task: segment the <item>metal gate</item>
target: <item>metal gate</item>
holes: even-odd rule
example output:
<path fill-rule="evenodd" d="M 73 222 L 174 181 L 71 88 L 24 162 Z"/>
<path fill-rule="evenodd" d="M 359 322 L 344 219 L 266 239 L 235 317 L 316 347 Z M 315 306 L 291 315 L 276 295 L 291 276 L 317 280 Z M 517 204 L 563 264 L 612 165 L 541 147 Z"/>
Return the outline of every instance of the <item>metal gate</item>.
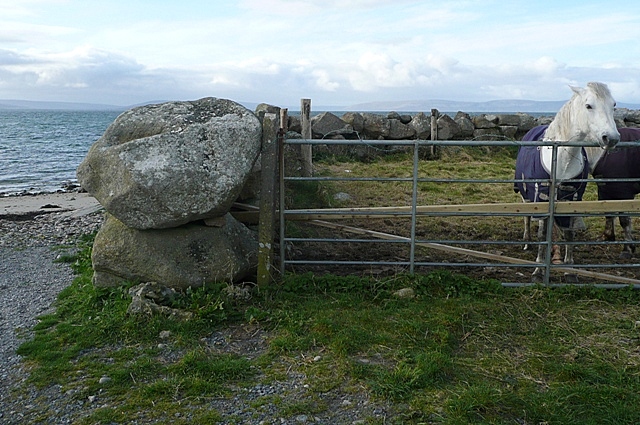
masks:
<path fill-rule="evenodd" d="M 277 137 L 278 143 L 279 183 L 277 187 L 277 214 L 275 218 L 279 226 L 279 272 L 283 274 L 297 265 L 370 266 L 387 266 L 400 267 L 413 274 L 417 268 L 473 267 L 496 268 L 521 268 L 531 270 L 536 267 L 544 268 L 543 285 L 557 285 L 552 280 L 552 275 L 560 273 L 577 275 L 587 279 L 586 284 L 615 288 L 630 286 L 640 289 L 640 281 L 635 274 L 640 271 L 640 263 L 587 264 L 578 262 L 572 266 L 552 264 L 551 255 L 553 243 L 567 244 L 552 240 L 552 226 L 548 226 L 545 241 L 532 243 L 543 244 L 546 251 L 545 263 L 464 248 L 463 245 L 476 245 L 493 246 L 523 244 L 522 240 L 431 240 L 416 237 L 416 223 L 420 217 L 454 217 L 462 219 L 466 216 L 508 217 L 545 216 L 552 223 L 556 215 L 571 216 L 640 215 L 640 201 L 601 201 L 555 202 L 552 195 L 549 203 L 499 203 L 421 206 L 417 204 L 419 185 L 428 182 L 486 184 L 508 184 L 512 186 L 515 182 L 548 182 L 552 191 L 557 187 L 556 179 L 545 180 L 430 178 L 418 175 L 421 149 L 431 149 L 435 146 L 484 147 L 534 145 L 553 146 L 553 165 L 551 176 L 555 175 L 557 147 L 567 142 L 480 141 L 380 140 L 341 140 L 286 139 L 281 131 Z M 411 177 L 391 177 L 373 176 L 365 177 L 319 176 L 305 177 L 286 175 L 286 147 L 296 145 L 365 145 L 369 147 L 403 148 L 412 153 L 413 172 Z M 411 186 L 411 204 L 389 208 L 342 208 L 288 209 L 286 200 L 287 184 L 300 181 L 331 182 L 347 181 L 376 182 L 405 182 Z M 359 244 L 381 243 L 402 244 L 409 247 L 407 258 L 369 261 L 364 260 L 314 259 L 294 258 L 289 253 L 289 247 L 310 242 L 321 244 Z M 410 234 L 405 236 L 337 223 L 336 220 L 365 218 L 371 222 L 391 217 L 408 219 L 410 223 Z M 336 233 L 360 236 L 348 238 L 337 236 L 310 237 L 290 233 L 288 223 L 298 222 L 331 229 Z M 425 248 L 463 257 L 463 261 L 426 261 L 415 256 L 418 248 Z M 572 244 L 586 247 L 609 244 L 621 245 L 624 241 L 612 242 L 583 240 Z M 527 273 L 520 282 L 502 282 L 505 286 L 528 285 L 532 283 Z M 626 270 L 628 277 L 617 273 L 602 273 L 598 269 Z M 587 179 L 592 183 L 599 181 L 629 181 L 633 179 L 609 179 L 603 180 Z M 620 147 L 637 145 L 637 142 L 620 142 Z M 581 147 L 586 143 L 569 143 Z"/>

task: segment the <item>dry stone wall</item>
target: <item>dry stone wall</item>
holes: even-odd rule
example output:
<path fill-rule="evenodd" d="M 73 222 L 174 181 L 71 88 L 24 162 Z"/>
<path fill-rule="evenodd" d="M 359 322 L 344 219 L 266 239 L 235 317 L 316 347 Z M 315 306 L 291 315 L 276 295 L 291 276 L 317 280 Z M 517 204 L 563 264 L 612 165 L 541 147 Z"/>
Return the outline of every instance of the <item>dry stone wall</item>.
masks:
<path fill-rule="evenodd" d="M 400 114 L 396 112 L 376 113 L 346 112 L 340 117 L 330 112 L 322 112 L 311 119 L 313 139 L 355 139 L 380 140 L 431 139 L 431 116 L 421 112 L 414 115 Z M 437 140 L 520 140 L 525 133 L 537 125 L 550 124 L 554 115 L 537 117 L 526 113 L 498 114 L 483 114 L 473 115 L 463 112 L 458 112 L 454 115 L 440 114 L 437 120 Z M 631 110 L 619 107 L 614 114 L 618 127 L 640 127 L 640 110 Z M 300 118 L 296 116 L 289 116 L 288 129 L 297 133 L 301 132 Z"/>

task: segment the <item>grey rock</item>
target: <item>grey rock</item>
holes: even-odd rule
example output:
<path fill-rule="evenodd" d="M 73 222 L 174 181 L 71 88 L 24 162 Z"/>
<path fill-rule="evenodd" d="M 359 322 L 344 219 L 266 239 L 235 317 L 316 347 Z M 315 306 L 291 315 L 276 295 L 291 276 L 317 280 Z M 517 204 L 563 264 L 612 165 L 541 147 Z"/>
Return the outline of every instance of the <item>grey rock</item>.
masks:
<path fill-rule="evenodd" d="M 640 124 L 640 110 L 628 110 L 628 112 L 625 116 L 624 120 L 626 121 L 624 122 L 630 122 L 634 124 Z"/>
<path fill-rule="evenodd" d="M 473 136 L 474 140 L 494 140 L 502 138 L 502 133 L 499 127 L 495 127 L 493 128 L 482 128 L 474 130 Z"/>
<path fill-rule="evenodd" d="M 410 124 L 414 128 L 415 132 L 417 138 L 423 140 L 431 140 L 431 118 L 422 112 L 420 112 L 414 116 Z"/>
<path fill-rule="evenodd" d="M 301 120 L 299 116 L 290 116 L 292 115 L 288 116 L 288 131 L 301 134 L 302 130 Z"/>
<path fill-rule="evenodd" d="M 415 298 L 415 291 L 411 288 L 402 288 L 402 289 L 395 291 L 392 295 L 397 298 L 410 299 Z"/>
<path fill-rule="evenodd" d="M 552 116 L 546 116 L 544 117 L 540 117 L 536 119 L 536 126 L 539 125 L 548 125 L 553 121 L 554 117 Z"/>
<path fill-rule="evenodd" d="M 128 227 L 110 214 L 95 238 L 92 256 L 94 274 L 93 283 L 100 287 L 121 285 L 125 281 L 152 282 L 174 289 L 184 289 L 188 287 L 199 287 L 209 282 L 220 281 L 236 281 L 254 272 L 257 265 L 257 239 L 255 233 L 228 214 L 224 217 L 226 222 L 222 227 L 209 227 L 200 222 L 196 222 L 170 229 L 139 230 Z"/>
<path fill-rule="evenodd" d="M 364 128 L 364 118 L 362 114 L 357 112 L 348 112 L 344 114 L 341 119 L 351 126 L 353 130 L 359 133 L 363 132 Z"/>
<path fill-rule="evenodd" d="M 389 119 L 389 131 L 388 138 L 392 140 L 410 139 L 414 138 L 416 134 L 416 130 L 409 125 L 403 123 L 398 119 Z"/>
<path fill-rule="evenodd" d="M 502 134 L 505 138 L 515 140 L 518 129 L 518 126 L 500 125 L 500 130 Z"/>
<path fill-rule="evenodd" d="M 519 121 L 517 125 L 518 127 L 518 131 L 525 132 L 529 131 L 530 130 L 537 125 L 536 120 L 533 116 L 527 114 L 521 113 L 517 113 L 519 114 L 515 114 L 519 117 Z"/>
<path fill-rule="evenodd" d="M 368 139 L 384 139 L 389 136 L 390 128 L 390 120 L 383 116 L 378 114 L 368 113 L 362 114 L 364 120 L 364 126 L 363 130 L 365 135 Z"/>
<path fill-rule="evenodd" d="M 478 129 L 486 129 L 493 128 L 497 127 L 497 117 L 493 115 L 482 114 L 480 115 L 474 116 L 472 120 L 475 128 Z"/>
<path fill-rule="evenodd" d="M 519 126 L 521 121 L 521 117 L 519 115 L 515 114 L 498 114 L 497 117 L 497 124 L 500 126 Z"/>
<path fill-rule="evenodd" d="M 172 288 L 165 287 L 155 282 L 146 282 L 130 288 L 129 295 L 133 298 L 127 310 L 127 314 L 137 316 L 150 317 L 154 315 L 161 315 L 180 320 L 188 320 L 192 318 L 192 313 L 187 311 L 172 308 L 167 305 L 174 299 L 177 294 Z"/>
<path fill-rule="evenodd" d="M 395 111 L 392 111 L 387 114 L 387 119 L 393 119 L 400 120 L 400 115 L 399 113 Z"/>
<path fill-rule="evenodd" d="M 205 98 L 191 102 L 172 102 L 135 108 L 120 115 L 92 147 L 77 170 L 77 177 L 82 186 L 102 204 L 106 210 L 130 227 L 138 229 L 157 229 L 175 227 L 195 220 L 224 215 L 240 193 L 259 154 L 261 143 L 261 123 L 254 114 L 239 104 L 225 99 Z"/>
<path fill-rule="evenodd" d="M 460 137 L 467 138 L 473 135 L 475 128 L 471 119 L 468 114 L 462 112 L 458 112 L 454 118 L 454 120 L 460 129 Z"/>
<path fill-rule="evenodd" d="M 276 114 L 276 117 L 280 115 L 281 108 L 277 106 L 268 104 L 266 103 L 261 103 L 256 106 L 255 113 L 258 118 L 261 119 L 263 118 L 265 113 L 271 113 Z"/>
<path fill-rule="evenodd" d="M 349 132 L 354 131 L 344 121 L 335 115 L 329 112 L 324 112 L 311 118 L 311 122 L 312 132 L 315 138 L 323 138 L 333 134 L 338 134 L 346 130 Z"/>
<path fill-rule="evenodd" d="M 448 115 L 444 114 L 439 117 L 437 121 L 438 129 L 438 140 L 450 140 L 458 138 L 461 134 L 461 130 L 458 124 Z"/>

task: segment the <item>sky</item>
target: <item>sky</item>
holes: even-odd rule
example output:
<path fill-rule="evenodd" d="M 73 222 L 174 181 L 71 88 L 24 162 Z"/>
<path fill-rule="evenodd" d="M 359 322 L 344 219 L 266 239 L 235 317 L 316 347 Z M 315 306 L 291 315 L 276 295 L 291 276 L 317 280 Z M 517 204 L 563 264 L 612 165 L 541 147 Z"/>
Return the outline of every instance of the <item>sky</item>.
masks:
<path fill-rule="evenodd" d="M 124 106 L 154 101 L 189 100 L 210 96 L 244 102 L 267 103 L 283 107 L 299 107 L 301 98 L 311 98 L 313 105 L 346 106 L 369 102 L 439 99 L 476 102 L 501 99 L 562 100 L 571 97 L 570 85 L 583 86 L 591 80 L 607 83 L 617 102 L 640 104 L 640 2 L 636 0 L 619 1 L 453 0 L 217 0 L 0 0 L 0 99 L 97 103 Z"/>

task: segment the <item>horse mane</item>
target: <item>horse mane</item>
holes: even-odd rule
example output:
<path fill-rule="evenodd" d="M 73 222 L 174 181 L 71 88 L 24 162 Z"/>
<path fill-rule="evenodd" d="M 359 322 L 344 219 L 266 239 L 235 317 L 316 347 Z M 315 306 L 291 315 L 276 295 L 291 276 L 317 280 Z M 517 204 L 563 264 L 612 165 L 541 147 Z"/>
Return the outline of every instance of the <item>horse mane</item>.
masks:
<path fill-rule="evenodd" d="M 577 117 L 584 117 L 584 114 L 573 114 L 574 108 L 583 106 L 575 104 L 580 96 L 579 92 L 574 92 L 573 97 L 560 108 L 553 121 L 549 124 L 549 128 L 545 134 L 544 140 L 549 141 L 569 141 L 574 135 L 570 133 L 576 125 L 575 121 Z M 587 86 L 598 98 L 603 99 L 608 97 L 612 97 L 609 89 L 605 84 L 597 82 L 588 82 Z M 578 123 L 579 126 L 584 123 Z"/>
<path fill-rule="evenodd" d="M 589 82 L 588 84 L 587 82 L 587 87 L 591 88 L 598 98 L 603 98 L 612 97 L 612 96 L 608 87 L 608 86 L 602 83 L 598 82 Z"/>
<path fill-rule="evenodd" d="M 569 131 L 573 115 L 571 112 L 574 99 L 579 95 L 575 92 L 573 96 L 569 101 L 564 104 L 556 114 L 553 120 L 549 125 L 544 137 L 544 141 L 567 141 L 570 136 Z"/>

